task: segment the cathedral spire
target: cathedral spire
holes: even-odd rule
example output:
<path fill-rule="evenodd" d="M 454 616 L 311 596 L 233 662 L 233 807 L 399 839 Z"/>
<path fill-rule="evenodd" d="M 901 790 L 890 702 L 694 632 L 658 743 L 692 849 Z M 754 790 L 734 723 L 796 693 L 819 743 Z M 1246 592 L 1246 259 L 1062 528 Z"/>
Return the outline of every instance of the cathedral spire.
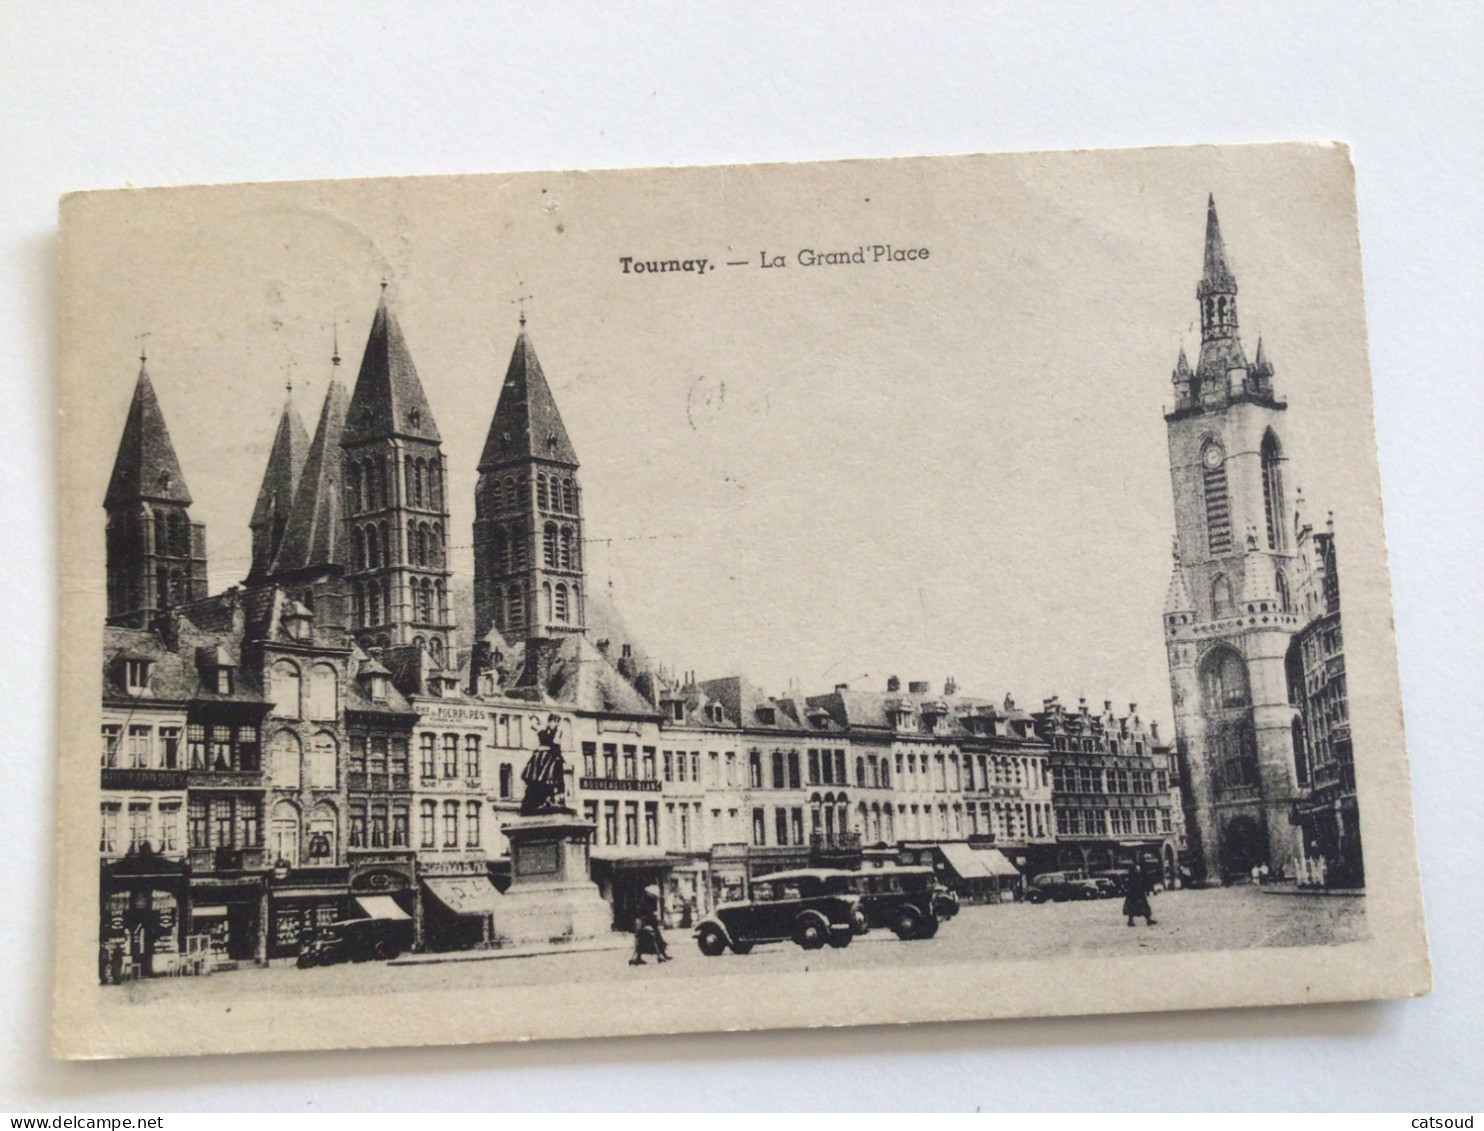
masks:
<path fill-rule="evenodd" d="M 104 502 L 105 507 L 141 500 L 149 500 L 190 506 L 192 500 L 181 471 L 178 459 L 142 355 L 141 363 L 130 407 Z"/>
<path fill-rule="evenodd" d="M 523 328 L 518 335 L 478 467 L 481 471 L 508 461 L 534 458 L 577 467 L 578 460 L 528 334 Z"/>
<path fill-rule="evenodd" d="M 440 435 L 397 319 L 389 307 L 383 290 L 373 321 L 349 408 L 343 443 L 352 446 L 371 440 L 397 436 L 439 443 Z"/>
<path fill-rule="evenodd" d="M 345 426 L 347 395 L 343 384 L 331 377 L 315 434 L 305 457 L 286 524 L 271 570 L 276 575 L 294 574 L 301 571 L 343 568 L 346 562 L 344 524 L 341 517 L 341 464 L 340 441 Z"/>
<path fill-rule="evenodd" d="M 281 545 L 310 446 L 310 439 L 292 398 L 292 385 L 290 381 L 273 443 L 250 523 L 252 538 L 252 564 L 248 581 L 256 581 L 268 573 Z"/>

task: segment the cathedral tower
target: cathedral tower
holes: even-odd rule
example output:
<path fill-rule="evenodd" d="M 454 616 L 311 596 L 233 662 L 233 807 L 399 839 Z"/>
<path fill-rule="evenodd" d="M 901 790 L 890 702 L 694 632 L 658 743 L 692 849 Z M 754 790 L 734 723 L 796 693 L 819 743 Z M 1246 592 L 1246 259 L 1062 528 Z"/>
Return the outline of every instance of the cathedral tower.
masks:
<path fill-rule="evenodd" d="M 524 325 L 524 316 L 478 467 L 474 537 L 476 641 L 494 628 L 511 641 L 584 632 L 586 595 L 582 559 L 581 493 L 577 478 L 578 460 Z"/>
<path fill-rule="evenodd" d="M 311 441 L 294 404 L 291 386 L 282 410 L 270 455 L 250 523 L 252 542 L 252 563 L 247 582 L 250 586 L 268 575 L 281 545 Z"/>
<path fill-rule="evenodd" d="M 204 524 L 190 522 L 189 509 L 192 501 L 142 356 L 141 366 L 104 502 L 107 515 L 106 538 L 107 612 L 109 624 L 146 627 L 155 612 L 207 596 L 207 569 Z"/>
<path fill-rule="evenodd" d="M 341 437 L 349 547 L 349 570 L 353 632 L 364 647 L 423 643 L 441 664 L 453 642 L 447 538 L 449 515 L 445 489 L 446 467 L 438 430 L 398 322 L 388 306 L 383 287 Z"/>
<path fill-rule="evenodd" d="M 1175 406 L 1166 417 L 1176 525 L 1175 562 L 1164 617 L 1178 747 L 1184 761 L 1193 844 L 1209 878 L 1235 879 L 1261 863 L 1288 872 L 1299 847 L 1288 815 L 1299 796 L 1283 658 L 1299 621 L 1290 602 L 1295 557 L 1285 498 L 1283 433 L 1287 405 L 1273 393 L 1273 370 L 1259 341 L 1255 359 L 1248 362 L 1239 335 L 1236 281 L 1227 260 L 1213 199 L 1208 205 L 1203 274 L 1196 292 L 1201 318 L 1201 351 L 1193 370 L 1182 349 L 1173 374 Z"/>

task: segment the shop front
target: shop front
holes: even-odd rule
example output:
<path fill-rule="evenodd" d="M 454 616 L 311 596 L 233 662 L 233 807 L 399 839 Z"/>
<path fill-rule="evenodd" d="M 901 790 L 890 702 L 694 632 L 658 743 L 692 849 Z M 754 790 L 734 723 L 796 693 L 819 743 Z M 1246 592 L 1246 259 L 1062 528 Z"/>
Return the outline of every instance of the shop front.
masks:
<path fill-rule="evenodd" d="M 668 890 L 675 861 L 670 856 L 640 857 L 595 857 L 591 858 L 591 877 L 612 909 L 612 926 L 615 931 L 632 931 L 638 918 L 646 914 L 664 915 L 663 894 Z"/>
<path fill-rule="evenodd" d="M 202 957 L 205 966 L 201 972 L 231 968 L 242 963 L 265 963 L 268 955 L 268 889 L 264 877 L 225 880 L 197 876 L 191 880 L 186 944 L 189 951 Z"/>
<path fill-rule="evenodd" d="M 100 983 L 115 984 L 141 977 L 173 973 L 177 969 L 185 943 L 183 915 L 188 889 L 185 864 L 143 851 L 102 866 L 100 891 L 101 897 L 99 969 Z"/>
<path fill-rule="evenodd" d="M 490 945 L 494 939 L 501 895 L 482 866 L 463 874 L 423 875 L 420 880 L 424 895 L 422 902 L 425 949 L 439 951 L 458 950 Z"/>
<path fill-rule="evenodd" d="M 330 924 L 345 917 L 348 897 L 348 871 L 344 868 L 286 868 L 275 872 L 271 880 L 270 899 L 271 919 L 268 936 L 268 958 L 273 959 L 294 957 Z"/>

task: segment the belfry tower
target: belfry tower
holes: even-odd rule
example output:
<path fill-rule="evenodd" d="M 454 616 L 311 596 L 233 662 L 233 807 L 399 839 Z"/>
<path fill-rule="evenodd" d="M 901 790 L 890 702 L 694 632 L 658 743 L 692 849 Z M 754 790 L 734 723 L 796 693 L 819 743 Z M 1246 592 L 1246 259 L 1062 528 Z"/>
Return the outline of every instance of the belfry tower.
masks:
<path fill-rule="evenodd" d="M 1228 265 L 1213 199 L 1208 201 L 1203 274 L 1195 293 L 1200 307 L 1201 351 L 1193 370 L 1182 349 L 1173 374 L 1175 405 L 1166 418 L 1176 526 L 1175 560 L 1164 617 L 1178 748 L 1184 764 L 1192 845 L 1209 879 L 1235 880 L 1263 863 L 1276 872 L 1289 871 L 1300 846 L 1288 816 L 1299 795 L 1291 733 L 1294 711 L 1288 701 L 1284 660 L 1290 638 L 1300 622 L 1291 607 L 1294 555 L 1289 505 L 1285 500 L 1283 432 L 1287 405 L 1273 393 L 1273 370 L 1259 341 L 1255 358 L 1248 362 L 1239 335 L 1236 280 Z"/>
<path fill-rule="evenodd" d="M 440 434 L 397 319 L 388 306 L 384 289 L 373 322 L 341 437 L 349 547 L 348 583 L 350 587 L 353 635 L 365 647 L 425 644 L 434 660 L 442 664 L 453 641 L 447 535 L 449 524 L 445 466 Z"/>
<path fill-rule="evenodd" d="M 157 611 L 206 597 L 208 587 L 204 524 L 189 521 L 190 496 L 143 357 L 104 503 L 107 515 L 106 538 L 107 614 L 109 624 L 146 628 Z"/>
<path fill-rule="evenodd" d="M 577 478 L 578 460 L 521 317 L 521 326 L 478 467 L 474 540 L 476 640 L 482 640 L 493 626 L 511 641 L 584 632 L 585 588 L 582 557 L 581 493 Z"/>

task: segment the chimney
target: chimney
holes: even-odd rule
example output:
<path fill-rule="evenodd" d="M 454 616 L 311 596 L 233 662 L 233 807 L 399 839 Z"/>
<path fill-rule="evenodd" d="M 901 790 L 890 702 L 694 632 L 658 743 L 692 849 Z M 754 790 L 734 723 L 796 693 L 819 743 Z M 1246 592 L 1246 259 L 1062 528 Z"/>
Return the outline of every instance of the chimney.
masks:
<path fill-rule="evenodd" d="M 524 688 L 534 688 L 544 694 L 549 683 L 552 666 L 560 641 L 552 637 L 532 636 L 525 641 L 524 667 L 516 686 Z"/>
<path fill-rule="evenodd" d="M 929 681 L 910 681 L 908 687 L 909 693 L 916 695 L 920 694 L 925 695 L 930 693 L 930 685 Z"/>
<path fill-rule="evenodd" d="M 900 691 L 901 682 L 899 676 L 893 675 L 888 677 L 886 685 L 887 692 L 891 693 L 895 693 Z"/>
<path fill-rule="evenodd" d="M 945 681 L 943 694 L 947 697 L 954 696 L 958 691 L 956 680 L 950 675 Z"/>
<path fill-rule="evenodd" d="M 834 687 L 835 694 L 841 693 L 849 690 L 849 683 L 837 683 Z"/>
<path fill-rule="evenodd" d="M 1104 705 L 1104 714 L 1110 714 L 1112 710 L 1112 700 L 1105 700 Z"/>
<path fill-rule="evenodd" d="M 610 645 L 608 638 L 600 638 L 595 643 L 597 650 L 606 658 L 608 654 Z"/>
<path fill-rule="evenodd" d="M 468 694 L 478 696 L 481 692 L 482 680 L 485 673 L 493 670 L 494 660 L 491 647 L 488 640 L 476 640 L 470 657 Z"/>
<path fill-rule="evenodd" d="M 1129 712 L 1130 716 L 1137 716 L 1137 703 L 1132 701 L 1129 705 Z"/>

